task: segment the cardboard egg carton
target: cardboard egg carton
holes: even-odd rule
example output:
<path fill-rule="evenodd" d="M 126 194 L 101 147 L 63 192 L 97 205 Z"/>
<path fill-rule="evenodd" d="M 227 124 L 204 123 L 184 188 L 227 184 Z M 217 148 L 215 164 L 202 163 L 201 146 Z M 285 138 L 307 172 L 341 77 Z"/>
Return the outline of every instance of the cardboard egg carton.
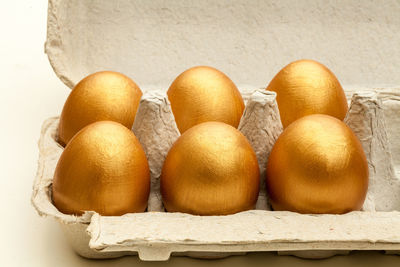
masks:
<path fill-rule="evenodd" d="M 32 195 L 32 203 L 40 215 L 55 218 L 59 223 L 74 250 L 82 256 L 90 258 L 110 258 L 136 254 L 143 260 L 166 260 L 172 255 L 184 255 L 196 257 L 213 258 L 256 251 L 272 251 L 309 258 L 321 258 L 356 250 L 383 250 L 389 253 L 400 253 L 400 88 L 384 89 L 353 88 L 344 90 L 351 105 L 345 120 L 361 141 L 368 160 L 370 175 L 368 194 L 362 210 L 342 215 L 304 215 L 296 213 L 271 211 L 265 187 L 265 167 L 271 148 L 282 130 L 274 94 L 251 86 L 240 86 L 246 105 L 239 129 L 249 140 L 255 150 L 260 166 L 260 190 L 256 209 L 226 216 L 198 216 L 164 211 L 159 190 L 159 175 L 167 152 L 179 135 L 165 91 L 174 77 L 188 67 L 204 62 L 223 70 L 239 84 L 264 84 L 277 72 L 269 66 L 280 66 L 298 58 L 298 47 L 303 47 L 301 55 L 313 55 L 324 58 L 324 63 L 339 71 L 338 76 L 344 80 L 370 84 L 383 83 L 375 77 L 398 84 L 395 56 L 382 54 L 370 65 L 371 56 L 357 56 L 363 68 L 355 69 L 346 56 L 337 56 L 337 40 L 354 34 L 345 13 L 328 13 L 336 8 L 326 8 L 334 3 L 298 3 L 296 8 L 288 8 L 294 3 L 282 1 L 278 3 L 259 2 L 255 5 L 247 1 L 223 1 L 205 3 L 201 1 L 168 1 L 168 6 L 162 1 L 109 1 L 49 0 L 47 37 L 45 49 L 56 75 L 71 89 L 82 77 L 99 70 L 113 70 L 123 72 L 140 84 L 147 84 L 132 130 L 141 142 L 148 158 L 151 172 L 151 190 L 147 212 L 113 217 L 106 217 L 90 211 L 79 217 L 60 213 L 52 203 L 51 188 L 55 167 L 63 149 L 57 142 L 58 117 L 48 119 L 43 124 L 39 145 L 39 162 Z M 323 26 L 314 22 L 327 17 L 338 22 L 344 31 L 324 34 L 324 38 L 314 39 L 311 47 L 295 36 L 307 36 L 312 31 L 316 37 L 324 30 Z M 359 30 L 353 40 L 348 40 L 347 45 L 358 48 L 360 43 L 366 44 L 363 52 L 367 55 L 375 54 L 370 31 Z M 390 30 L 399 26 L 393 23 L 383 31 L 375 31 L 376 40 L 385 39 L 381 49 L 388 51 L 400 42 L 400 35 L 390 34 Z M 363 20 L 377 15 L 367 10 L 351 21 L 363 29 L 366 25 Z M 280 44 L 291 44 L 291 53 L 282 53 Z M 267 51 L 269 65 L 259 58 L 262 51 Z M 280 27 L 277 35 L 270 22 Z M 385 8 L 396 10 L 389 2 Z M 290 17 L 285 13 L 281 10 L 291 10 Z M 287 19 L 280 22 L 279 17 Z"/>
<path fill-rule="evenodd" d="M 354 92 L 345 121 L 353 130 L 361 142 L 367 157 L 370 173 L 368 194 L 362 211 L 353 212 L 343 215 L 304 215 L 291 212 L 271 211 L 265 187 L 265 166 L 272 147 L 282 130 L 274 93 L 263 90 L 256 90 L 246 100 L 245 110 L 238 129 L 248 138 L 256 153 L 260 168 L 260 191 L 256 209 L 226 216 L 197 216 L 186 214 L 165 212 L 162 204 L 159 179 L 163 162 L 170 148 L 179 135 L 168 99 L 164 93 L 155 91 L 144 92 L 132 130 L 141 142 L 148 158 L 151 172 L 151 188 L 147 212 L 112 217 L 102 216 L 94 212 L 87 212 L 80 217 L 60 213 L 54 206 L 51 199 L 51 186 L 55 167 L 63 149 L 57 142 L 58 118 L 50 118 L 44 123 L 39 144 L 39 165 L 32 198 L 32 202 L 40 214 L 56 218 L 60 223 L 73 247 L 80 255 L 91 258 L 108 258 L 137 253 L 142 260 L 166 260 L 173 254 L 201 257 L 214 257 L 256 251 L 273 251 L 305 257 L 317 258 L 346 253 L 351 250 L 384 250 L 394 253 L 400 250 L 400 180 L 392 159 L 391 149 L 398 149 L 398 136 L 388 135 L 392 119 L 396 119 L 400 111 L 400 95 L 397 88 L 392 90 L 374 90 Z M 392 132 L 399 135 L 397 131 Z"/>

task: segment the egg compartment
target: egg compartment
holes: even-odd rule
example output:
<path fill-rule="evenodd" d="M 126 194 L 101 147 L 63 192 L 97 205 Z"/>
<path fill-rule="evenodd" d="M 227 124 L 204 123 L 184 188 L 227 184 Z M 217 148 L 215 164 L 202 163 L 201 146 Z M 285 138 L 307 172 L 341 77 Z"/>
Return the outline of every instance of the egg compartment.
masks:
<path fill-rule="evenodd" d="M 142 260 L 167 260 L 171 255 L 183 255 L 199 257 L 212 258 L 255 251 L 276 251 L 281 254 L 288 254 L 310 258 L 318 258 L 347 253 L 351 250 L 385 250 L 392 253 L 400 252 L 400 185 L 398 163 L 400 159 L 400 153 L 390 153 L 400 151 L 400 118 L 400 96 L 399 89 L 379 89 L 381 90 L 346 91 L 351 98 L 351 104 L 345 121 L 353 130 L 360 140 L 367 156 L 370 174 L 370 182 L 367 197 L 362 211 L 354 212 L 343 215 L 304 215 L 292 212 L 270 211 L 265 188 L 265 167 L 269 153 L 282 130 L 274 93 L 263 90 L 242 90 L 246 104 L 245 110 L 238 128 L 248 138 L 256 153 L 261 171 L 260 180 L 260 191 L 256 209 L 226 216 L 194 216 L 189 214 L 164 212 L 159 189 L 159 178 L 163 162 L 172 144 L 179 136 L 168 99 L 162 91 L 149 91 L 144 94 L 132 129 L 142 144 L 148 158 L 151 172 L 151 190 L 148 206 L 148 212 L 109 217 L 100 215 L 94 212 L 87 212 L 82 216 L 64 215 L 56 209 L 51 200 L 51 185 L 55 168 L 63 149 L 57 142 L 58 117 L 48 119 L 44 122 L 39 143 L 39 166 L 33 189 L 32 202 L 40 215 L 53 217 L 58 220 L 74 250 L 80 255 L 90 258 L 108 258 L 138 254 Z"/>
<path fill-rule="evenodd" d="M 179 137 L 180 133 L 176 125 L 169 101 L 164 92 L 158 91 L 151 91 L 145 93 L 142 98 L 139 107 L 132 129 L 142 145 L 148 158 L 151 176 L 151 187 L 148 207 L 148 211 L 164 211 L 160 190 L 160 178 L 162 167 L 168 152 L 173 144 Z M 282 131 L 282 127 L 279 117 L 279 112 L 275 100 L 275 93 L 264 90 L 256 90 L 255 92 L 247 91 L 244 93 L 245 109 L 238 128 L 247 138 L 252 146 L 255 150 L 260 168 L 261 177 L 265 177 L 265 168 L 268 157 L 274 143 Z M 258 209 L 270 210 L 266 195 L 265 184 L 265 179 L 260 179 L 260 194 L 256 205 Z"/>

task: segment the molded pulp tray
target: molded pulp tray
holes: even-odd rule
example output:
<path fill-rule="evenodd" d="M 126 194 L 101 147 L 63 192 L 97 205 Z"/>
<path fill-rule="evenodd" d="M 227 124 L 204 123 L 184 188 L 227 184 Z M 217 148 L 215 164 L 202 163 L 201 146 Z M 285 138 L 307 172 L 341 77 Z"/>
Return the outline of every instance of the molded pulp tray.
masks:
<path fill-rule="evenodd" d="M 44 122 L 39 143 L 39 165 L 33 188 L 32 203 L 40 215 L 53 217 L 58 220 L 74 250 L 82 256 L 92 258 L 108 258 L 137 254 L 143 260 L 167 260 L 171 254 L 210 258 L 256 251 L 271 251 L 311 258 L 318 258 L 347 253 L 352 250 L 384 250 L 389 253 L 400 253 L 400 95 L 398 70 L 399 66 L 400 21 L 397 15 L 400 7 L 394 0 L 365 5 L 363 1 L 343 2 L 339 12 L 336 2 L 322 1 L 192 1 L 166 1 L 49 0 L 47 39 L 45 49 L 56 75 L 70 88 L 89 73 L 106 69 L 119 71 L 133 78 L 145 91 L 132 129 L 140 141 L 148 157 L 151 173 L 151 190 L 147 212 L 114 217 L 105 217 L 89 211 L 80 217 L 62 214 L 53 205 L 51 199 L 51 186 L 55 167 L 63 149 L 56 141 L 58 118 L 50 118 Z M 265 166 L 270 150 L 282 130 L 274 93 L 254 89 L 266 85 L 283 65 L 303 57 L 317 59 L 332 69 L 344 85 L 363 85 L 344 88 L 351 105 L 345 121 L 360 139 L 368 159 L 370 175 L 368 194 L 362 211 L 339 215 L 303 215 L 295 213 L 271 211 L 265 189 Z M 238 84 L 246 101 L 246 108 L 238 128 L 249 140 L 256 152 L 260 167 L 260 192 L 256 209 L 227 216 L 196 216 L 185 214 L 164 212 L 159 191 L 159 175 L 166 153 L 179 135 L 165 92 L 174 77 L 187 68 L 201 64 L 210 65 L 222 70 Z M 393 89 L 367 89 L 385 83 Z"/>
<path fill-rule="evenodd" d="M 260 180 L 261 188 L 256 210 L 249 211 L 227 216 L 195 216 L 187 214 L 164 212 L 159 193 L 159 175 L 163 160 L 171 145 L 178 135 L 168 100 L 159 92 L 148 92 L 143 95 L 133 129 L 145 149 L 151 170 L 151 192 L 147 212 L 114 217 L 105 217 L 90 211 L 80 217 L 62 214 L 51 203 L 51 186 L 54 170 L 62 149 L 56 141 L 58 118 L 50 118 L 44 124 L 39 145 L 40 151 L 39 166 L 32 199 L 34 205 L 40 214 L 54 217 L 59 221 L 74 249 L 83 256 L 93 258 L 107 258 L 138 253 L 141 260 L 167 260 L 171 253 L 175 254 L 209 258 L 253 251 L 276 251 L 304 257 L 317 258 L 346 253 L 350 250 L 385 250 L 395 254 L 400 248 L 400 181 L 392 163 L 399 159 L 397 153 L 392 161 L 390 147 L 399 148 L 398 139 L 398 124 L 391 128 L 400 110 L 400 96 L 397 89 L 391 90 L 373 90 L 354 93 L 349 111 L 345 121 L 352 128 L 362 143 L 368 159 L 370 170 L 370 182 L 368 194 L 362 211 L 349 213 L 344 215 L 302 215 L 291 212 L 271 212 L 266 195 L 264 179 L 265 171 L 265 162 L 274 141 L 282 130 L 276 105 L 274 93 L 258 90 L 247 97 L 246 106 L 239 128 L 246 135 L 254 147 L 260 163 L 261 175 Z M 386 126 L 385 119 L 390 123 Z"/>

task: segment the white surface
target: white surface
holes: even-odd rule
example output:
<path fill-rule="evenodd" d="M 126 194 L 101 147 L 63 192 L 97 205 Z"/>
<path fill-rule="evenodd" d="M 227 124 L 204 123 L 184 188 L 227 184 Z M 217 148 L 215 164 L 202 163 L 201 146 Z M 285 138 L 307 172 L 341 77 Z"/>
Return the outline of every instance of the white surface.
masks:
<path fill-rule="evenodd" d="M 54 74 L 43 51 L 46 27 L 47 2 L 43 0 L 33 2 L 25 0 L 21 1 L 1 1 L 0 6 L 0 30 L 1 34 L 0 65 L 0 90 L 1 94 L 0 117 L 2 127 L 0 134 L 0 166 L 3 171 L 0 178 L 0 205 L 3 219 L 0 223 L 0 266 L 133 266 L 137 265 L 150 266 L 162 266 L 166 263 L 140 263 L 136 257 L 128 257 L 116 260 L 96 261 L 82 259 L 71 251 L 55 221 L 39 218 L 30 203 L 31 188 L 36 169 L 37 153 L 37 143 L 41 124 L 45 118 L 59 114 L 68 92 L 65 87 Z M 378 253 L 359 252 L 348 256 L 339 256 L 326 260 L 310 261 L 267 253 L 252 254 L 248 256 L 240 256 L 214 261 L 205 261 L 182 258 L 174 258 L 168 263 L 172 266 L 230 266 L 236 265 L 265 266 L 307 266 L 316 264 L 322 266 L 399 266 L 400 256 L 385 256 Z"/>

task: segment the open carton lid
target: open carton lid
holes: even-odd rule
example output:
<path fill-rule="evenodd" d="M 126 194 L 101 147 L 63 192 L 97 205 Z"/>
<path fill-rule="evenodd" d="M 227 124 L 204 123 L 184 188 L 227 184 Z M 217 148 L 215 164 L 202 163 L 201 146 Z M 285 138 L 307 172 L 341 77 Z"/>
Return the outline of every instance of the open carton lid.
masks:
<path fill-rule="evenodd" d="M 233 1 L 164 1 L 160 0 L 148 1 L 109 1 L 49 0 L 47 41 L 44 47 L 56 74 L 67 86 L 71 87 L 88 74 L 101 70 L 112 70 L 122 72 L 136 81 L 140 87 L 150 90 L 156 88 L 166 90 L 176 76 L 186 69 L 196 65 L 210 65 L 224 72 L 240 87 L 265 87 L 279 70 L 292 61 L 304 58 L 314 59 L 324 64 L 334 72 L 342 84 L 361 87 L 392 87 L 400 85 L 400 77 L 397 72 L 400 67 L 400 15 L 400 5 L 395 1 L 387 1 L 380 3 L 345 2 L 341 5 L 323 1 L 249 1 L 243 0 Z"/>

